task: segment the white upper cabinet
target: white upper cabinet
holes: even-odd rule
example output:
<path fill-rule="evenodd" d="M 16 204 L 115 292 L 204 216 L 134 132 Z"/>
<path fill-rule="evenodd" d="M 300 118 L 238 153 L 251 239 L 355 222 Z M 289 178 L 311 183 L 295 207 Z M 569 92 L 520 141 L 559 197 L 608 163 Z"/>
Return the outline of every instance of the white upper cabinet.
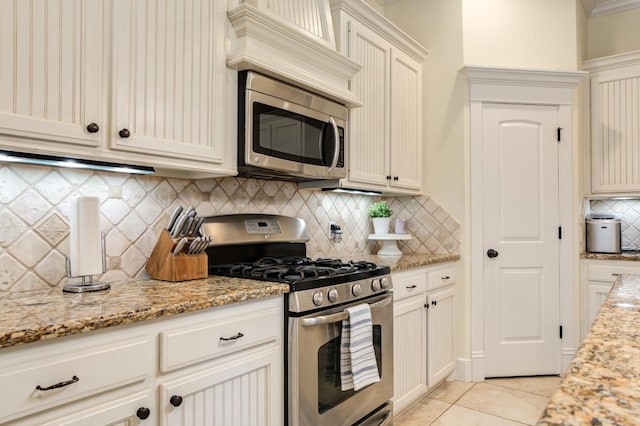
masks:
<path fill-rule="evenodd" d="M 28 148 L 43 150 L 58 150 L 57 143 L 96 148 L 100 143 L 98 134 L 87 132 L 87 125 L 100 122 L 101 92 L 101 62 L 103 44 L 101 26 L 100 2 L 85 2 L 77 0 L 37 1 L 0 0 L 0 130 L 1 146 L 15 149 Z M 36 143 L 21 138 L 36 139 Z"/>
<path fill-rule="evenodd" d="M 224 159 L 224 104 L 220 101 L 225 95 L 224 21 L 220 22 L 218 17 L 225 14 L 225 1 L 200 0 L 149 2 L 133 2 L 129 0 L 114 0 L 113 12 L 112 87 L 113 137 L 109 139 L 113 149 L 147 153 L 170 158 L 198 159 L 203 162 L 222 163 Z"/>
<path fill-rule="evenodd" d="M 585 69 L 590 70 L 591 128 L 591 145 L 590 149 L 591 165 L 591 190 L 592 194 L 633 193 L 640 193 L 640 52 L 632 53 L 584 62 Z"/>
<path fill-rule="evenodd" d="M 236 175 L 236 125 L 235 72 L 226 69 L 226 2 L 222 0 L 170 0 L 142 2 L 123 0 L 78 0 L 26 1 L 0 0 L 0 88 L 3 94 L 0 100 L 0 148 L 106 161 L 154 166 L 164 174 L 189 177 Z"/>
<path fill-rule="evenodd" d="M 363 106 L 350 110 L 348 138 L 348 177 L 340 181 L 340 186 L 347 188 L 365 189 L 381 191 L 387 194 L 402 194 L 415 195 L 421 193 L 422 143 L 422 63 L 428 51 L 364 3 L 352 0 L 331 0 L 339 50 L 363 67 L 351 80 L 350 89 L 361 101 Z"/>

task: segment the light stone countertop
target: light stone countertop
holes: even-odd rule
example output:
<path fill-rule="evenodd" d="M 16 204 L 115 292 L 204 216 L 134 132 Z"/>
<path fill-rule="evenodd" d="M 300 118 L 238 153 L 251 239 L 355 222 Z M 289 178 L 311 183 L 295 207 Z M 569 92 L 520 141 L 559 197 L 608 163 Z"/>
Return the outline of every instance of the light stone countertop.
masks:
<path fill-rule="evenodd" d="M 584 259 L 607 260 L 612 260 L 635 261 L 640 261 L 640 251 L 624 251 L 618 254 L 596 253 L 582 253 L 580 257 Z"/>
<path fill-rule="evenodd" d="M 640 275 L 621 275 L 617 280 L 592 325 L 588 335 L 582 343 L 558 389 L 549 402 L 538 425 L 633 425 L 640 424 Z"/>
<path fill-rule="evenodd" d="M 284 294 L 290 290 L 287 284 L 239 278 L 212 276 L 205 279 L 177 282 L 169 282 L 150 279 L 113 282 L 110 290 L 82 294 L 64 293 L 59 289 L 14 293 L 0 293 L 0 349 L 11 346 L 91 331 L 103 328 L 157 318 L 166 317 L 185 312 L 195 311 L 242 301 Z M 460 255 L 406 255 L 399 258 L 385 258 L 372 255 L 355 254 L 347 256 L 341 256 L 342 260 L 364 260 L 390 267 L 392 271 L 402 270 L 458 260 Z"/>

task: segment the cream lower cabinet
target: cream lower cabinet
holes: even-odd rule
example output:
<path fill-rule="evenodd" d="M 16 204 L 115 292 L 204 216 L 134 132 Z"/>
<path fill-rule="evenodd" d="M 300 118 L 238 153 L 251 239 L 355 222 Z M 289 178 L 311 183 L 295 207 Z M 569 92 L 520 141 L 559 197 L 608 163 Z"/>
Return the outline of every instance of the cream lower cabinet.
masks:
<path fill-rule="evenodd" d="M 454 304 L 456 267 L 449 264 L 392 273 L 394 293 L 394 410 L 398 413 L 416 401 L 432 388 L 452 373 L 456 365 L 454 341 L 454 323 L 455 319 Z"/>
<path fill-rule="evenodd" d="M 392 194 L 419 194 L 421 190 L 422 142 L 422 63 L 428 52 L 420 45 L 363 2 L 355 0 L 331 0 L 332 12 L 340 51 L 363 67 L 350 81 L 350 90 L 362 101 L 362 106 L 351 110 L 349 118 L 349 132 L 348 173 L 347 178 L 340 181 L 340 186 L 347 188 L 370 189 Z"/>
<path fill-rule="evenodd" d="M 0 149 L 153 166 L 168 175 L 200 177 L 236 174 L 235 108 L 236 76 L 225 66 L 226 2 L 222 0 L 168 0 L 160 2 L 133 2 L 126 0 L 62 0 L 47 2 L 0 0 L 0 92 Z"/>
<path fill-rule="evenodd" d="M 615 280 L 619 274 L 640 274 L 640 262 L 607 260 L 581 259 L 582 305 L 583 305 L 582 314 L 582 338 L 586 337 L 593 321 L 597 315 L 601 306 L 607 298 Z"/>
<path fill-rule="evenodd" d="M 0 350 L 0 398 L 0 424 L 13 426 L 42 425 L 106 426 L 121 425 L 216 425 L 220 424 L 281 425 L 284 419 L 283 362 L 282 340 L 284 315 L 282 296 L 275 296 L 180 315 L 19 346 Z"/>

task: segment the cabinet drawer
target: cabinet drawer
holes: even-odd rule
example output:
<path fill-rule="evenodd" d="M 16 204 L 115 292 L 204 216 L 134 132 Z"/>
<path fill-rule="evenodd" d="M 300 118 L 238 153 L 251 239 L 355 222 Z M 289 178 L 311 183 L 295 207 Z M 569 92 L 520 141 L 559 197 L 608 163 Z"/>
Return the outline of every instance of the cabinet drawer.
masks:
<path fill-rule="evenodd" d="M 405 272 L 398 274 L 392 274 L 394 298 L 395 301 L 401 300 L 405 298 L 421 294 L 425 294 L 427 286 L 427 275 L 425 271 L 418 272 Z"/>
<path fill-rule="evenodd" d="M 456 267 L 449 267 L 432 271 L 428 273 L 428 290 L 432 290 L 452 284 L 456 282 Z"/>
<path fill-rule="evenodd" d="M 282 312 L 277 309 L 270 309 L 235 315 L 230 315 L 188 326 L 171 329 L 160 333 L 160 371 L 166 372 L 209 359 L 230 353 L 266 342 L 276 340 L 282 324 Z"/>
<path fill-rule="evenodd" d="M 150 337 L 142 337 L 108 345 L 69 351 L 53 357 L 46 357 L 46 351 L 34 351 L 26 355 L 24 362 L 0 369 L 0 382 L 4 391 L 2 404 L 0 404 L 0 422 L 46 409 L 91 395 L 142 380 L 149 376 L 152 365 L 151 358 L 153 347 Z"/>
<path fill-rule="evenodd" d="M 587 265 L 587 277 L 588 281 L 614 282 L 617 274 L 636 274 L 640 273 L 640 265 L 634 267 L 632 266 L 623 266 L 601 265 Z"/>

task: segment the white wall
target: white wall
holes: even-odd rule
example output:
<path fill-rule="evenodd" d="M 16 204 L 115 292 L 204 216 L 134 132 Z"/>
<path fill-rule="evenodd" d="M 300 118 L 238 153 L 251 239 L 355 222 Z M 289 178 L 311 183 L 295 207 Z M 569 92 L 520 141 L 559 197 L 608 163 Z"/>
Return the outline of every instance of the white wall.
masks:
<path fill-rule="evenodd" d="M 494 66 L 545 69 L 575 70 L 577 62 L 576 45 L 576 0 L 462 0 L 463 4 L 464 50 L 464 62 L 468 65 Z"/>
<path fill-rule="evenodd" d="M 588 21 L 588 57 L 584 59 L 591 59 L 640 50 L 640 7 L 628 10 L 611 14 L 590 17 Z"/>

